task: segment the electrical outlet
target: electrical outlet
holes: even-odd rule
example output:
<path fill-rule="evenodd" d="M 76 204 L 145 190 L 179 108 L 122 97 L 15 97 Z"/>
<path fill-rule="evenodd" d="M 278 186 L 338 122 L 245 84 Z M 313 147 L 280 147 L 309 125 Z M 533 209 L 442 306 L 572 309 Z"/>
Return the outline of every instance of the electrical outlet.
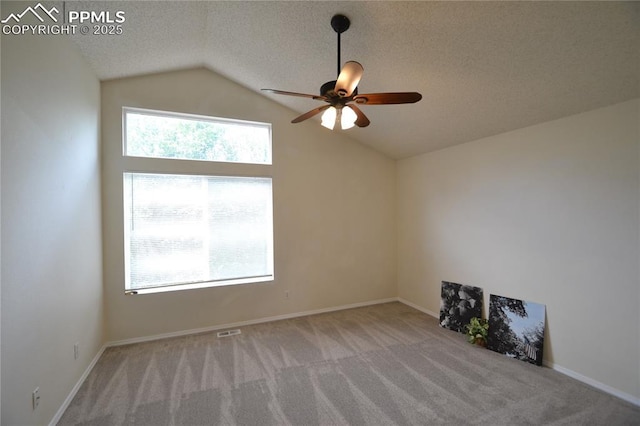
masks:
<path fill-rule="evenodd" d="M 77 360 L 79 356 L 79 343 L 75 343 L 74 346 L 74 359 Z"/>
<path fill-rule="evenodd" d="M 32 393 L 32 400 L 33 410 L 34 410 L 38 407 L 40 400 L 39 387 L 37 387 Z"/>

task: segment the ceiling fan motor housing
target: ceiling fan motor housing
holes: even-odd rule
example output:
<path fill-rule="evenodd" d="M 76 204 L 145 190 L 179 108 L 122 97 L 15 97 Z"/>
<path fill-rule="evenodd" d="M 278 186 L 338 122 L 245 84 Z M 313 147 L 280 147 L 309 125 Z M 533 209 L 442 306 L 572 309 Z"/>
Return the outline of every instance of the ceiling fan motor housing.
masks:
<path fill-rule="evenodd" d="M 339 92 L 335 92 L 336 80 L 332 80 L 334 81 L 329 81 L 325 83 L 321 86 L 320 91 L 321 96 L 324 96 L 331 99 L 337 97 L 341 98 L 345 96 L 346 92 L 341 93 Z M 351 97 L 357 95 L 357 88 L 352 92 Z"/>

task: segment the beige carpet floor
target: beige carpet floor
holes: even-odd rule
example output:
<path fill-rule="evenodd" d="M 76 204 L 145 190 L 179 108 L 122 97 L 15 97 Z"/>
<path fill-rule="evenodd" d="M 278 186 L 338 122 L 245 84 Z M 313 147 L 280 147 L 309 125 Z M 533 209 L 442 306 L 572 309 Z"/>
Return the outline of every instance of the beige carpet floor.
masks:
<path fill-rule="evenodd" d="M 550 369 L 507 358 L 500 354 L 468 344 L 462 334 L 440 328 L 436 319 L 400 303 L 378 305 L 243 327 L 240 335 L 218 338 L 214 332 L 111 348 L 106 350 L 62 417 L 59 425 L 432 425 L 440 424 L 459 425 L 640 425 L 640 408 L 595 389 Z"/>

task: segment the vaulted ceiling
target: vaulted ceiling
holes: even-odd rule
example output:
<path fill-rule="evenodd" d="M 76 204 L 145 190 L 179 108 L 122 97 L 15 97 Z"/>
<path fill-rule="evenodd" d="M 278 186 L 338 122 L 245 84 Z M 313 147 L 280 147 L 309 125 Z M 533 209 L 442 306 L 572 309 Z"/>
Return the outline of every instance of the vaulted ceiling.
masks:
<path fill-rule="evenodd" d="M 635 98 L 640 96 L 640 2 L 448 2 L 352 1 L 249 2 L 227 1 L 95 2 L 66 3 L 67 9 L 125 11 L 122 36 L 88 36 L 77 34 L 73 38 L 101 80 L 203 65 L 258 93 L 262 87 L 316 94 L 323 83 L 336 78 L 336 34 L 329 24 L 333 14 L 342 13 L 351 19 L 351 27 L 342 36 L 342 61 L 355 60 L 364 65 L 364 75 L 359 86 L 360 93 L 399 91 L 419 91 L 424 97 L 418 104 L 361 107 L 371 120 L 370 127 L 346 130 L 347 135 L 393 158 L 404 158 Z M 263 94 L 292 109 L 292 118 L 321 104 L 314 100 Z M 317 118 L 294 126 L 320 125 Z"/>

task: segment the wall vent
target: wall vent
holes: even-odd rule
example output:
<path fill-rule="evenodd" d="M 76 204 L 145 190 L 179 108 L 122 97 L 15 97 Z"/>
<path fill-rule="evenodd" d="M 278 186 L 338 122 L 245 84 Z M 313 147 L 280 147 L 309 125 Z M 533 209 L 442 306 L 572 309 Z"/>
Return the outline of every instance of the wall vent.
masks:
<path fill-rule="evenodd" d="M 234 329 L 236 330 L 228 330 L 220 332 L 217 333 L 217 337 L 227 337 L 236 335 L 241 334 L 241 331 L 238 329 Z"/>

